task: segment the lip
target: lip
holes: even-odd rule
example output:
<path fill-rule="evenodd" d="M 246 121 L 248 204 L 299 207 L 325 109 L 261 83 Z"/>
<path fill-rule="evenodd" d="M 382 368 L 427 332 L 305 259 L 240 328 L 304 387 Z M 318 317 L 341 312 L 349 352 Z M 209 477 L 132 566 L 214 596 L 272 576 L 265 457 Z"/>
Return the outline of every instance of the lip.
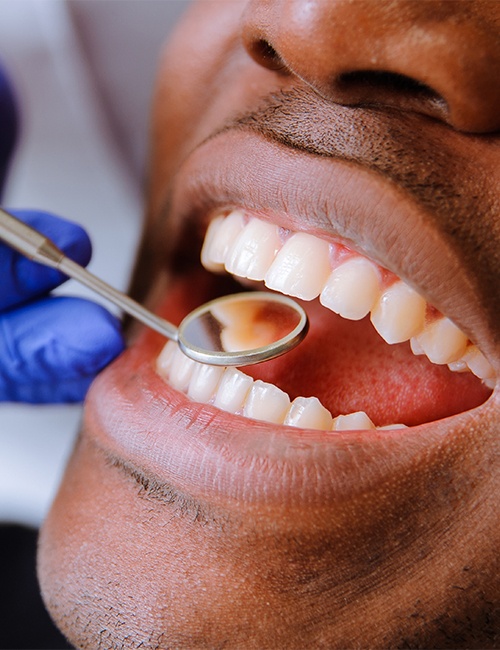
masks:
<path fill-rule="evenodd" d="M 389 179 L 374 171 L 346 161 L 322 158 L 291 150 L 272 142 L 257 134 L 245 130 L 220 133 L 199 146 L 187 157 L 176 176 L 169 202 L 174 228 L 179 232 L 183 224 L 191 234 L 202 225 L 203 234 L 211 214 L 224 208 L 242 207 L 261 219 L 266 219 L 291 230 L 308 232 L 328 241 L 339 241 L 383 266 L 411 285 L 431 304 L 456 323 L 483 352 L 498 373 L 500 361 L 496 323 L 497 306 L 494 300 L 489 303 L 482 299 L 479 288 L 483 282 L 476 267 L 466 267 L 461 255 L 452 246 L 438 219 Z"/>
<path fill-rule="evenodd" d="M 253 504 L 284 507 L 325 506 L 369 491 L 383 479 L 412 475 L 424 466 L 441 466 L 448 455 L 456 458 L 466 454 L 471 446 L 481 446 L 480 436 L 494 435 L 487 422 L 494 422 L 498 407 L 496 393 L 478 408 L 449 418 L 412 428 L 392 431 L 326 432 L 281 427 L 228 414 L 208 405 L 193 403 L 184 395 L 164 383 L 154 370 L 154 360 L 164 342 L 154 332 L 143 332 L 134 345 L 100 375 L 91 388 L 85 412 L 83 432 L 113 457 L 196 502 L 234 507 L 242 503 L 251 508 Z"/>
<path fill-rule="evenodd" d="M 403 431 L 323 432 L 280 427 L 224 413 L 208 405 L 194 403 L 162 381 L 155 373 L 154 362 L 164 341 L 153 332 L 142 332 L 129 350 L 98 377 L 90 392 L 86 407 L 83 432 L 114 457 L 192 499 L 232 507 L 243 503 L 287 507 L 310 505 L 321 506 L 369 490 L 383 478 L 409 476 L 422 465 L 439 467 L 452 447 L 454 458 L 466 454 L 471 445 L 470 430 L 486 437 L 493 435 L 498 412 L 496 392 L 477 409 Z M 498 372 L 498 352 L 486 309 L 474 288 L 479 279 L 465 270 L 434 219 L 394 184 L 374 172 L 343 161 L 321 159 L 289 150 L 254 134 L 243 131 L 217 135 L 196 148 L 184 162 L 175 179 L 170 201 L 173 222 L 168 225 L 181 238 L 183 227 L 198 228 L 218 209 L 243 206 L 260 218 L 272 220 L 283 227 L 310 232 L 327 240 L 341 241 L 384 266 L 416 288 L 432 304 L 457 323 L 482 350 Z M 165 315 L 160 304 L 156 310 Z"/>

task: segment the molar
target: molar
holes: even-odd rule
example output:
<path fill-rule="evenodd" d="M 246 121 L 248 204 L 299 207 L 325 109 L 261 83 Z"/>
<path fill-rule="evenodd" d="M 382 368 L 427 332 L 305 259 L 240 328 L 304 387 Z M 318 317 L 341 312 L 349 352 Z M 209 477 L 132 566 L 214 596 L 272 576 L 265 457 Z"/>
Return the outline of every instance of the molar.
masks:
<path fill-rule="evenodd" d="M 454 372 L 471 372 L 480 379 L 487 387 L 492 389 L 495 387 L 496 379 L 495 371 L 488 361 L 475 345 L 471 344 L 467 348 L 465 352 L 461 358 L 448 364 L 449 369 Z"/>
<path fill-rule="evenodd" d="M 393 430 L 404 429 L 408 428 L 407 425 L 401 424 L 389 424 L 391 425 L 386 425 L 378 427 L 376 428 L 379 430 Z"/>

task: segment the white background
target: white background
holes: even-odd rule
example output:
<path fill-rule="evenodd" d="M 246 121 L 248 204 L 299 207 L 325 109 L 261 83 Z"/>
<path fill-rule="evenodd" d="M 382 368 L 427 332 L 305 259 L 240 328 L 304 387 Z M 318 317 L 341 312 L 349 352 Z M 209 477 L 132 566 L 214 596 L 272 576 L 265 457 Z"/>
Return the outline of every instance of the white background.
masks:
<path fill-rule="evenodd" d="M 44 209 L 83 224 L 92 237 L 94 254 L 89 269 L 119 288 L 126 288 L 139 232 L 142 212 L 142 194 L 149 101 L 154 79 L 155 66 L 162 41 L 188 2 L 184 0 L 0 0 L 0 60 L 7 69 L 15 85 L 21 109 L 22 135 L 3 202 L 8 207 Z M 0 403 L 0 520 L 39 526 L 52 500 L 77 430 L 81 411 L 79 406 L 21 406 Z M 89 295 L 73 283 L 67 283 L 63 292 L 81 295 Z"/>

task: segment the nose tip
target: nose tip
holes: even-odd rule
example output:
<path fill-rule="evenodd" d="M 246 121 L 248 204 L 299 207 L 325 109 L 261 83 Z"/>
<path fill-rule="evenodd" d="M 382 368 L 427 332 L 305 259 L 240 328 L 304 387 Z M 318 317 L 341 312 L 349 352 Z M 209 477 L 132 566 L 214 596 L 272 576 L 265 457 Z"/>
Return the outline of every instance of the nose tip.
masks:
<path fill-rule="evenodd" d="M 324 98 L 343 105 L 389 107 L 401 110 L 422 113 L 443 121 L 461 131 L 482 133 L 500 130 L 500 39 L 467 9 L 468 4 L 455 0 L 430 0 L 423 2 L 400 0 L 385 3 L 366 0 L 251 0 L 245 14 L 243 36 L 248 53 L 261 66 L 300 78 Z"/>

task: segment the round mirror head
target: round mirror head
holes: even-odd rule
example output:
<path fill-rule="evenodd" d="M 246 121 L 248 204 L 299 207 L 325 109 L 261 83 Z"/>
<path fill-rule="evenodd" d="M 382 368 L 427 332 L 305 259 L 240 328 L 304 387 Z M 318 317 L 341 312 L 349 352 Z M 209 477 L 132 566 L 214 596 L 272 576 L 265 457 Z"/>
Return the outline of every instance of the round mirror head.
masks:
<path fill-rule="evenodd" d="M 222 297 L 207 303 L 192 312 L 182 321 L 178 331 L 178 341 L 181 348 L 186 355 L 197 361 L 213 365 L 232 366 L 241 366 L 254 364 L 279 356 L 297 345 L 306 335 L 308 327 L 307 317 L 302 307 L 292 299 L 282 295 L 265 292 L 249 292 Z"/>

